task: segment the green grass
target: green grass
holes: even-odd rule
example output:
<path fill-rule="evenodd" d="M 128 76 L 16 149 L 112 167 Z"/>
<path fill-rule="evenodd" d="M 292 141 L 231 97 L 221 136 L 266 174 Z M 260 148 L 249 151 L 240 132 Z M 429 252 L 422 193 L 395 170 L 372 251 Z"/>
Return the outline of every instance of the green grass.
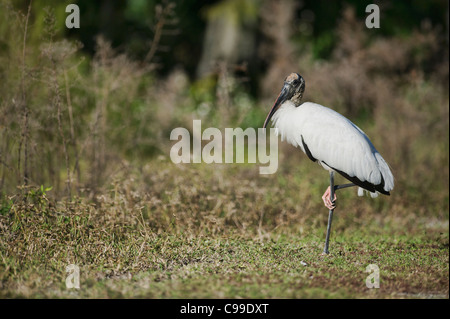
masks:
<path fill-rule="evenodd" d="M 124 247 L 117 247 L 115 253 L 123 258 L 124 268 L 118 271 L 114 265 L 102 267 L 94 263 L 89 265 L 79 263 L 81 289 L 74 291 L 65 288 L 64 264 L 43 266 L 40 262 L 26 270 L 18 278 L 15 290 L 9 289 L 2 292 L 2 297 L 32 297 L 133 298 L 404 298 L 411 297 L 444 298 L 448 297 L 448 259 L 447 248 L 428 242 L 418 246 L 404 242 L 363 243 L 359 242 L 333 243 L 332 252 L 329 256 L 321 256 L 322 243 L 300 238 L 282 239 L 278 241 L 257 242 L 240 238 L 188 239 L 178 237 L 166 238 L 161 236 L 147 242 L 149 251 L 145 253 L 147 261 L 142 267 L 149 269 L 138 270 L 139 266 L 132 264 L 129 254 L 134 254 Z M 365 271 L 368 264 L 378 264 L 380 269 L 380 289 L 368 289 L 364 281 L 368 275 Z"/>
<path fill-rule="evenodd" d="M 202 165 L 178 166 L 171 163 L 151 162 L 139 172 L 132 169 L 119 173 L 109 188 L 91 202 L 83 199 L 68 201 L 54 201 L 46 188 L 27 189 L 3 203 L 0 212 L 0 297 L 57 298 L 448 298 L 449 280 L 448 212 L 445 208 L 446 203 L 430 203 L 431 210 L 414 201 L 396 200 L 395 196 L 374 199 L 357 197 L 354 190 L 341 191 L 333 223 L 329 256 L 322 254 L 328 212 L 321 205 L 320 192 L 326 185 L 326 173 L 321 170 L 306 171 L 301 164 L 299 170 L 288 173 L 281 171 L 269 177 L 259 176 L 257 168 L 247 165 Z M 80 267 L 80 289 L 66 289 L 66 267 L 70 263 Z M 380 289 L 366 287 L 366 266 L 376 263 L 380 270 Z"/>

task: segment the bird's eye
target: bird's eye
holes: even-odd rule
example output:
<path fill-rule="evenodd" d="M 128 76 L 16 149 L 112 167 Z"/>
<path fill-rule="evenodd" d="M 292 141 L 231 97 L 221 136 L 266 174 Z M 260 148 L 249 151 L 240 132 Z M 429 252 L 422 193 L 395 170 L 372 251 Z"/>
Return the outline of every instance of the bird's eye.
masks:
<path fill-rule="evenodd" d="M 294 84 L 295 86 L 298 85 L 299 81 L 300 80 L 295 79 L 293 82 L 293 86 Z"/>

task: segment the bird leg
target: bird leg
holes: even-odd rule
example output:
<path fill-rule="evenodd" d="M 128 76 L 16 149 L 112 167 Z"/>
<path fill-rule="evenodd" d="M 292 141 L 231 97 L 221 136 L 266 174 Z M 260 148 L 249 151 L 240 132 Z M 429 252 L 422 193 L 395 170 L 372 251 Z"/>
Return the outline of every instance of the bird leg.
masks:
<path fill-rule="evenodd" d="M 333 213 L 336 206 L 335 204 L 337 199 L 335 192 L 338 189 L 354 186 L 354 184 L 334 185 L 334 172 L 330 170 L 330 185 L 327 189 L 322 198 L 326 207 L 329 209 L 329 213 L 327 229 L 325 244 L 323 254 L 329 254 L 329 242 Z M 333 198 L 333 200 L 330 199 Z"/>
<path fill-rule="evenodd" d="M 332 202 L 331 199 L 331 189 L 329 185 L 327 189 L 325 192 L 322 197 L 322 199 L 326 207 L 330 210 L 334 210 L 336 206 L 336 202 L 337 198 L 336 193 L 334 193 L 334 198 Z"/>
<path fill-rule="evenodd" d="M 322 197 L 322 199 L 326 207 L 331 210 L 336 208 L 336 203 L 337 197 L 335 192 L 339 189 L 341 189 L 356 186 L 355 184 L 351 183 L 347 184 L 337 185 L 334 185 L 334 198 L 332 202 L 331 199 L 331 189 L 329 185 L 327 189 L 325 192 Z"/>
<path fill-rule="evenodd" d="M 331 198 L 335 199 L 332 201 L 335 202 L 336 199 L 334 191 L 334 172 L 330 170 L 330 186 L 325 193 L 323 197 L 324 202 L 325 204 L 329 209 L 329 213 L 327 229 L 325 245 L 324 247 L 323 254 L 329 254 L 329 249 L 328 251 L 331 227 L 333 214 L 334 210 L 334 202 L 333 204 L 330 199 Z M 328 191 L 328 196 L 327 194 Z M 328 200 L 329 202 L 326 201 Z"/>

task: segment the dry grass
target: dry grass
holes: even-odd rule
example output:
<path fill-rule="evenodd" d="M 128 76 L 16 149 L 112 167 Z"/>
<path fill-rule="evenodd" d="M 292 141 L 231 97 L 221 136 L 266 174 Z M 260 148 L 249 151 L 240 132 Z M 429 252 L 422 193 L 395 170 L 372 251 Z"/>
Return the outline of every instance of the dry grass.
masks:
<path fill-rule="evenodd" d="M 126 170 L 113 178 L 117 180 L 92 203 L 79 199 L 64 202 L 50 200 L 45 190 L 22 189 L 24 198 L 14 197 L 4 206 L 0 216 L 1 248 L 1 265 L 0 272 L 2 297 L 84 297 L 219 298 L 227 297 L 264 298 L 342 297 L 372 298 L 439 297 L 448 297 L 448 213 L 444 211 L 431 212 L 422 206 L 410 211 L 394 200 L 359 198 L 352 192 L 342 193 L 333 228 L 330 257 L 321 256 L 327 214 L 318 199 L 301 190 L 326 186 L 316 182 L 315 173 L 301 172 L 264 178 L 259 177 L 257 167 L 199 166 L 174 167 L 172 163 L 154 162 L 143 167 L 140 171 Z M 374 293 L 365 287 L 365 267 L 372 262 L 381 268 L 381 289 Z M 79 265 L 81 272 L 81 290 L 74 292 L 65 288 L 65 267 L 70 264 Z"/>

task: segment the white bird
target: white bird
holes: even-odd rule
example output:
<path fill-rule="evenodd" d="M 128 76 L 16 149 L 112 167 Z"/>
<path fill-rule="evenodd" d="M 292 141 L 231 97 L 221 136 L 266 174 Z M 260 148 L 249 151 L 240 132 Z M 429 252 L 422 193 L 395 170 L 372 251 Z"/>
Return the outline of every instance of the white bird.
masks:
<path fill-rule="evenodd" d="M 325 205 L 330 211 L 324 253 L 328 253 L 329 232 L 336 199 L 335 190 L 352 186 L 358 186 L 358 196 L 363 196 L 363 190 L 369 191 L 372 197 L 376 197 L 379 193 L 389 195 L 394 186 L 394 178 L 388 165 L 364 132 L 344 116 L 331 109 L 315 103 L 307 102 L 301 103 L 305 87 L 305 81 L 302 76 L 297 73 L 292 73 L 285 79 L 283 87 L 264 123 L 264 129 L 271 119 L 278 135 L 284 140 L 296 147 L 300 147 L 303 152 L 313 161 L 318 163 L 330 173 L 330 185 L 322 197 Z M 334 185 L 334 171 L 352 182 L 351 184 L 339 185 Z"/>

